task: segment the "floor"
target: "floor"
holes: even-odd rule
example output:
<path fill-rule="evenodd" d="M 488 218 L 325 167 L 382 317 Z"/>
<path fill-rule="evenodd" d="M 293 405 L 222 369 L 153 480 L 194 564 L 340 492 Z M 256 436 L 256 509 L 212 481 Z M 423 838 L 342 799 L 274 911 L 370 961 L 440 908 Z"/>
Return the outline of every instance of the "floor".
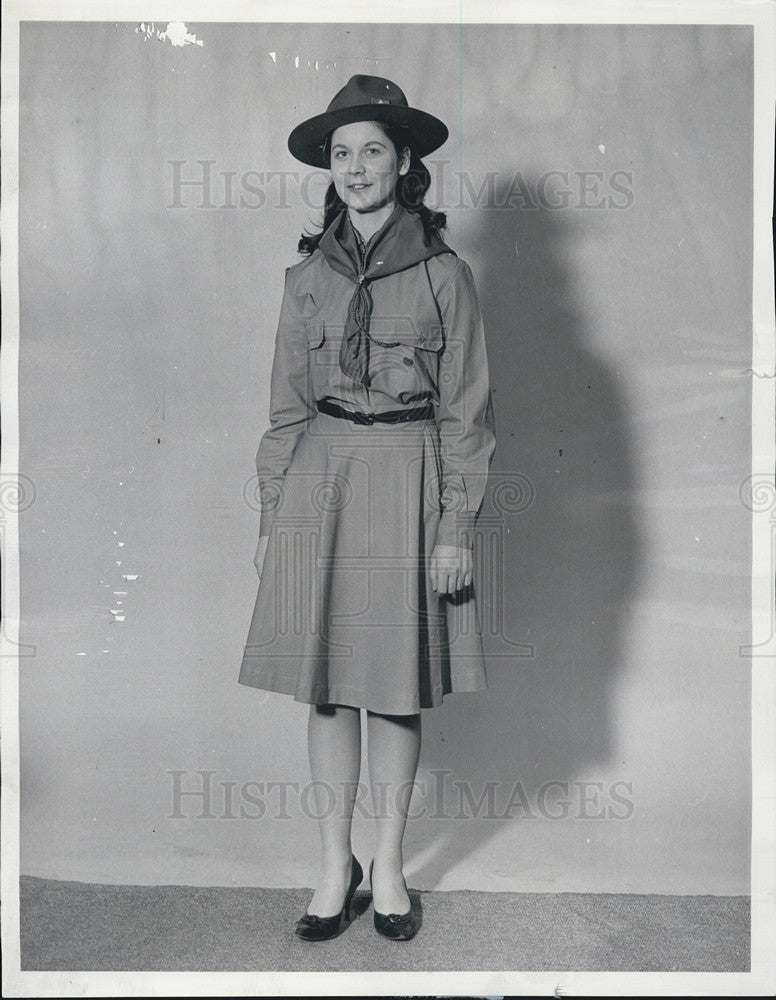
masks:
<path fill-rule="evenodd" d="M 557 971 L 748 971 L 750 902 L 746 896 L 688 896 L 603 894 L 487 893 L 468 891 L 410 893 L 422 927 L 412 942 L 388 942 L 374 931 L 369 891 L 356 893 L 356 918 L 338 939 L 312 945 L 295 938 L 292 925 L 305 909 L 311 893 L 304 889 L 217 888 L 174 886 L 118 886 L 20 878 L 21 970 L 232 971 L 548 970 Z"/>

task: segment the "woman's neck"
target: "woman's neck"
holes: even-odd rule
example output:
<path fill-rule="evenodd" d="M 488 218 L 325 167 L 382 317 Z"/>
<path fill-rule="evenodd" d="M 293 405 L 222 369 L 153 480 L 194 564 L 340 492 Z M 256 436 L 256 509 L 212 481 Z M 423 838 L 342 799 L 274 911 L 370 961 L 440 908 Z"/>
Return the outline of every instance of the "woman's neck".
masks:
<path fill-rule="evenodd" d="M 395 201 L 374 211 L 361 213 L 353 210 L 350 206 L 347 210 L 351 224 L 365 243 L 384 225 L 395 209 L 398 203 Z"/>

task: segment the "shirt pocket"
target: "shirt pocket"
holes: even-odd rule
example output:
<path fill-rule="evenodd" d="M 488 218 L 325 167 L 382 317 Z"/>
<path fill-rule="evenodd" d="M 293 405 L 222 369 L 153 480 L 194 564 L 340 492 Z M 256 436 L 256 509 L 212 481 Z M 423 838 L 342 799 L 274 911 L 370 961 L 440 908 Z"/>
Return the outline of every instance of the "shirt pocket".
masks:
<path fill-rule="evenodd" d="M 438 375 L 441 354 L 444 346 L 444 332 L 438 317 L 418 318 L 398 318 L 387 321 L 384 315 L 376 321 L 370 330 L 373 345 L 370 366 L 375 386 L 405 405 L 418 405 L 437 394 Z"/>
<path fill-rule="evenodd" d="M 334 378 L 336 379 L 339 366 L 339 348 L 342 331 L 341 327 L 336 328 L 319 314 L 306 321 L 306 334 L 308 358 L 308 364 L 316 391 L 321 390 Z"/>

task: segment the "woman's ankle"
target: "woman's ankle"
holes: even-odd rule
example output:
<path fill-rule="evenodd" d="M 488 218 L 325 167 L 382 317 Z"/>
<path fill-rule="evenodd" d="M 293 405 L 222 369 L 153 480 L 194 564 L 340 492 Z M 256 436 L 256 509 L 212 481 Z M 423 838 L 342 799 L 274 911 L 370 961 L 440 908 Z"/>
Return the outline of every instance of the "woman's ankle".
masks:
<path fill-rule="evenodd" d="M 402 850 L 391 849 L 387 851 L 376 851 L 374 857 L 374 868 L 383 873 L 402 873 L 404 862 Z"/>
<path fill-rule="evenodd" d="M 339 849 L 325 851 L 321 857 L 321 865 L 322 871 L 337 871 L 351 868 L 353 856 L 352 849 L 349 848 L 343 851 Z"/>

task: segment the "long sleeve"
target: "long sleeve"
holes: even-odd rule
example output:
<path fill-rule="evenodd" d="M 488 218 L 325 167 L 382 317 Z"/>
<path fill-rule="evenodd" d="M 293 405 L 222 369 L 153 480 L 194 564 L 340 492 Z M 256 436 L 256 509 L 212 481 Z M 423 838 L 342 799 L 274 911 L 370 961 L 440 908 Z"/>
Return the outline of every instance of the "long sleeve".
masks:
<path fill-rule="evenodd" d="M 438 425 L 440 430 L 442 471 L 441 514 L 436 543 L 469 547 L 473 544 L 473 530 L 484 495 L 489 467 L 495 450 L 495 423 L 489 381 L 489 375 L 482 315 L 473 275 L 468 264 L 459 258 L 453 275 L 440 294 L 440 305 L 445 332 L 445 347 L 440 364 Z"/>
<path fill-rule="evenodd" d="M 289 284 L 289 269 L 287 267 L 271 375 L 270 396 L 270 426 L 261 439 L 256 456 L 256 464 L 262 503 L 259 536 L 268 534 L 278 505 L 284 478 L 296 446 L 307 425 L 317 412 L 311 396 L 308 363 L 307 331 L 298 304 Z"/>

